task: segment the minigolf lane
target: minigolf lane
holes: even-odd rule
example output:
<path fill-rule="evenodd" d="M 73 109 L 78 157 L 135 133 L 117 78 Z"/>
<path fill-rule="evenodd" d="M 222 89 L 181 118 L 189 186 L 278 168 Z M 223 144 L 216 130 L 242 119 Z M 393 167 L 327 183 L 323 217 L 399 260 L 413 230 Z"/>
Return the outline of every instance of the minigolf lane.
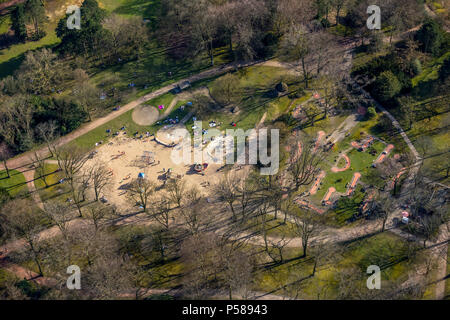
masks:
<path fill-rule="evenodd" d="M 315 152 L 319 148 L 322 141 L 325 136 L 326 135 L 324 131 L 320 131 L 319 130 L 318 135 L 315 145 L 315 146 L 313 151 Z"/>
<path fill-rule="evenodd" d="M 375 162 L 375 164 L 378 164 L 382 162 L 394 148 L 394 145 L 391 144 L 390 143 L 378 157 Z"/>
<path fill-rule="evenodd" d="M 347 190 L 346 194 L 347 196 L 351 195 L 354 191 L 357 183 L 361 176 L 362 175 L 358 172 L 355 172 L 354 176 L 353 177 L 350 185 Z"/>
<path fill-rule="evenodd" d="M 394 188 L 395 185 L 399 178 L 406 172 L 407 168 L 403 167 L 399 172 L 393 179 L 390 184 L 390 187 L 393 188 Z"/>
<path fill-rule="evenodd" d="M 325 205 L 329 205 L 332 203 L 329 201 L 331 197 L 336 190 L 334 187 L 330 187 L 327 192 L 323 199 L 322 198 L 322 203 Z"/>
<path fill-rule="evenodd" d="M 314 183 L 310 190 L 310 194 L 312 195 L 316 194 L 318 189 L 321 182 L 325 176 L 326 175 L 325 171 L 322 170 L 316 178 Z"/>
<path fill-rule="evenodd" d="M 351 144 L 354 148 L 359 150 L 364 151 L 374 142 L 374 137 L 370 136 L 368 138 L 364 139 L 364 141 L 360 143 L 356 142 L 357 141 L 352 141 Z"/>
<path fill-rule="evenodd" d="M 326 211 L 315 206 L 304 200 L 297 199 L 295 201 L 299 207 L 303 207 L 309 210 L 315 211 L 316 212 L 320 214 L 322 214 Z"/>
<path fill-rule="evenodd" d="M 341 172 L 345 171 L 349 169 L 351 164 L 350 158 L 345 154 L 342 154 L 337 161 L 338 164 L 341 158 L 343 158 L 346 162 L 345 166 L 341 168 L 340 168 L 336 166 L 332 167 L 331 170 L 333 172 Z"/>

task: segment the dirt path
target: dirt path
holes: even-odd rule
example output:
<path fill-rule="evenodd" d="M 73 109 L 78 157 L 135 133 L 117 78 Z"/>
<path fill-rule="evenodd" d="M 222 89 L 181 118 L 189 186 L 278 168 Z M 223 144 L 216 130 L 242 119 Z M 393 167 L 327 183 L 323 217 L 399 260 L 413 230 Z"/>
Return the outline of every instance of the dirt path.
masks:
<path fill-rule="evenodd" d="M 35 282 L 40 285 L 45 286 L 51 286 L 56 285 L 56 280 L 51 278 L 45 277 L 40 276 L 39 274 L 35 272 L 25 268 L 19 265 L 11 263 L 7 261 L 0 259 L 0 268 L 4 269 L 18 277 L 20 279 L 24 279 Z"/>
<path fill-rule="evenodd" d="M 24 247 L 26 244 L 24 239 L 20 239 L 13 241 L 9 242 L 0 247 L 0 259 L 6 257 L 10 252 L 17 251 Z M 60 229 L 56 226 L 52 227 L 44 230 L 39 233 L 38 237 L 38 241 L 50 239 L 56 236 L 61 234 Z M 68 228 L 72 228 L 76 226 L 80 226 L 87 223 L 87 221 L 80 218 L 75 219 L 68 222 Z"/>
<path fill-rule="evenodd" d="M 44 210 L 44 205 L 37 190 L 35 186 L 35 170 L 24 170 L 26 171 L 22 171 L 22 173 L 26 179 L 27 183 L 28 190 L 32 198 L 38 207 L 42 210 Z"/>
<path fill-rule="evenodd" d="M 25 2 L 25 0 L 10 0 L 12 1 L 1 3 L 0 4 L 0 15 L 2 15 L 6 13 L 7 12 L 2 12 L 6 9 L 15 5 Z"/>
<path fill-rule="evenodd" d="M 335 144 L 344 138 L 347 132 L 348 132 L 354 128 L 358 122 L 358 114 L 353 114 L 349 116 L 348 116 L 332 134 L 328 137 L 326 141 L 330 142 Z"/>
<path fill-rule="evenodd" d="M 445 291 L 446 281 L 450 281 L 445 279 L 446 275 L 447 277 L 448 242 L 441 247 L 437 247 L 433 249 L 433 254 L 438 263 L 436 274 L 436 280 L 437 282 L 435 288 L 435 299 L 440 300 L 444 299 L 445 295 Z M 440 233 L 437 242 L 444 242 L 448 240 L 450 236 L 450 230 L 449 225 L 443 224 L 440 229 Z"/>

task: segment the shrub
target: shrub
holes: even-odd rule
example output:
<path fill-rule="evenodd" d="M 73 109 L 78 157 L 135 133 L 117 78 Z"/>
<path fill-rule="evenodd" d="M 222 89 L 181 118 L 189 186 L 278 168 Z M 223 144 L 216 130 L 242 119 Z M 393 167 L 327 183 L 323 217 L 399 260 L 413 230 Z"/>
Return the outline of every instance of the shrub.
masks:
<path fill-rule="evenodd" d="M 419 59 L 414 59 L 412 62 L 411 68 L 413 71 L 414 75 L 420 75 L 418 74 L 422 73 L 422 65 Z"/>
<path fill-rule="evenodd" d="M 275 88 L 277 91 L 281 93 L 289 91 L 288 90 L 288 85 L 284 82 L 282 81 L 278 83 Z"/>
<path fill-rule="evenodd" d="M 401 83 L 395 75 L 390 71 L 385 71 L 378 76 L 374 88 L 374 92 L 376 96 L 380 101 L 385 102 L 391 99 L 397 95 L 401 91 L 402 87 Z"/>
<path fill-rule="evenodd" d="M 366 115 L 367 119 L 372 119 L 377 116 L 376 109 L 372 106 L 368 108 L 367 111 Z"/>
<path fill-rule="evenodd" d="M 325 28 L 329 28 L 331 25 L 331 23 L 326 18 L 322 18 L 320 21 L 321 26 Z"/>

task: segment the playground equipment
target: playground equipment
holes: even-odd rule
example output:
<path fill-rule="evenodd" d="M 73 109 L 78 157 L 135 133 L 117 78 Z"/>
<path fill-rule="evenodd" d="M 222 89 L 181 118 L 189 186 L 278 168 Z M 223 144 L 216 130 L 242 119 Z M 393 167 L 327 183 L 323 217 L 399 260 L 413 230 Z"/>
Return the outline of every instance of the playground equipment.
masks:
<path fill-rule="evenodd" d="M 155 163 L 155 156 L 154 152 L 146 151 L 145 150 L 141 156 L 136 156 L 136 159 L 131 162 L 131 166 L 137 167 L 140 168 L 144 168 L 154 163 Z"/>
<path fill-rule="evenodd" d="M 155 156 L 154 152 L 146 151 L 144 151 L 142 156 L 141 157 L 141 161 L 146 164 L 149 165 L 154 163 L 155 161 Z"/>
<path fill-rule="evenodd" d="M 202 164 L 195 164 L 194 167 L 194 171 L 196 171 L 196 172 L 204 174 L 204 173 L 206 170 L 208 166 L 208 163 L 204 163 Z"/>

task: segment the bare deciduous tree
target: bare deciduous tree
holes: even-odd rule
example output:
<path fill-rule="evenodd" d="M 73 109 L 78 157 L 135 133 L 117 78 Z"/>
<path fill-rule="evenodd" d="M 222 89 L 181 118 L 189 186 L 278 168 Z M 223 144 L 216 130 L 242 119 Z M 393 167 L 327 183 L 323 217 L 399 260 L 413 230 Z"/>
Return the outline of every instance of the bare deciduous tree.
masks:
<path fill-rule="evenodd" d="M 98 201 L 99 198 L 104 189 L 109 187 L 112 183 L 112 179 L 110 173 L 107 169 L 105 163 L 97 162 L 90 168 L 89 172 L 89 176 L 91 181 L 95 196 L 95 201 Z"/>
<path fill-rule="evenodd" d="M 294 232 L 302 239 L 303 257 L 307 256 L 307 249 L 311 238 L 316 235 L 320 232 L 320 225 L 319 218 L 315 214 L 305 210 L 301 217 L 294 216 Z"/>
<path fill-rule="evenodd" d="M 182 202 L 186 191 L 186 181 L 182 179 L 170 179 L 168 183 L 167 182 L 166 187 L 170 201 L 178 207 L 178 208 L 181 207 Z"/>
<path fill-rule="evenodd" d="M 46 188 L 50 187 L 49 186 L 47 180 L 46 168 L 45 164 L 45 160 L 43 157 L 39 157 L 38 153 L 35 150 L 34 155 L 34 157 L 31 157 L 31 160 L 32 166 L 35 171 L 38 175 L 40 179 L 44 182 Z"/>
<path fill-rule="evenodd" d="M 227 203 L 231 211 L 233 220 L 236 221 L 237 218 L 235 210 L 234 205 L 238 197 L 238 193 L 237 192 L 236 187 L 238 183 L 238 180 L 235 175 L 227 174 L 224 178 L 215 185 L 213 189 L 215 194 L 222 200 Z"/>
<path fill-rule="evenodd" d="M 130 182 L 127 189 L 128 191 L 128 196 L 131 201 L 136 205 L 137 204 L 142 207 L 143 211 L 146 212 L 148 207 L 149 201 L 155 190 L 155 183 L 147 179 L 141 178 L 137 178 Z"/>
<path fill-rule="evenodd" d="M 152 218 L 163 227 L 165 231 L 169 231 L 171 214 L 171 207 L 167 194 L 162 193 L 158 197 L 158 198 L 153 201 L 150 207 L 151 217 Z"/>
<path fill-rule="evenodd" d="M 41 219 L 37 213 L 33 211 L 34 206 L 32 204 L 29 199 L 16 199 L 18 200 L 9 201 L 1 210 L 8 213 L 7 218 L 7 226 L 17 238 L 23 238 L 26 244 L 26 249 L 31 256 L 39 270 L 39 275 L 43 276 L 42 263 L 42 250 L 40 238 L 40 231 L 42 230 Z"/>
<path fill-rule="evenodd" d="M 313 182 L 320 170 L 319 166 L 321 165 L 324 158 L 324 154 L 320 148 L 318 150 L 314 151 L 311 143 L 308 143 L 306 139 L 302 139 L 297 142 L 303 147 L 301 153 L 293 163 L 291 163 L 288 169 L 291 175 L 295 185 L 295 189 L 298 190 L 300 186 L 309 184 Z"/>
<path fill-rule="evenodd" d="M 56 155 L 54 154 L 56 147 L 56 140 L 59 136 L 57 132 L 58 127 L 56 122 L 54 121 L 49 121 L 47 122 L 41 123 L 36 126 L 36 131 L 38 135 L 46 144 L 51 157 L 53 157 Z"/>

